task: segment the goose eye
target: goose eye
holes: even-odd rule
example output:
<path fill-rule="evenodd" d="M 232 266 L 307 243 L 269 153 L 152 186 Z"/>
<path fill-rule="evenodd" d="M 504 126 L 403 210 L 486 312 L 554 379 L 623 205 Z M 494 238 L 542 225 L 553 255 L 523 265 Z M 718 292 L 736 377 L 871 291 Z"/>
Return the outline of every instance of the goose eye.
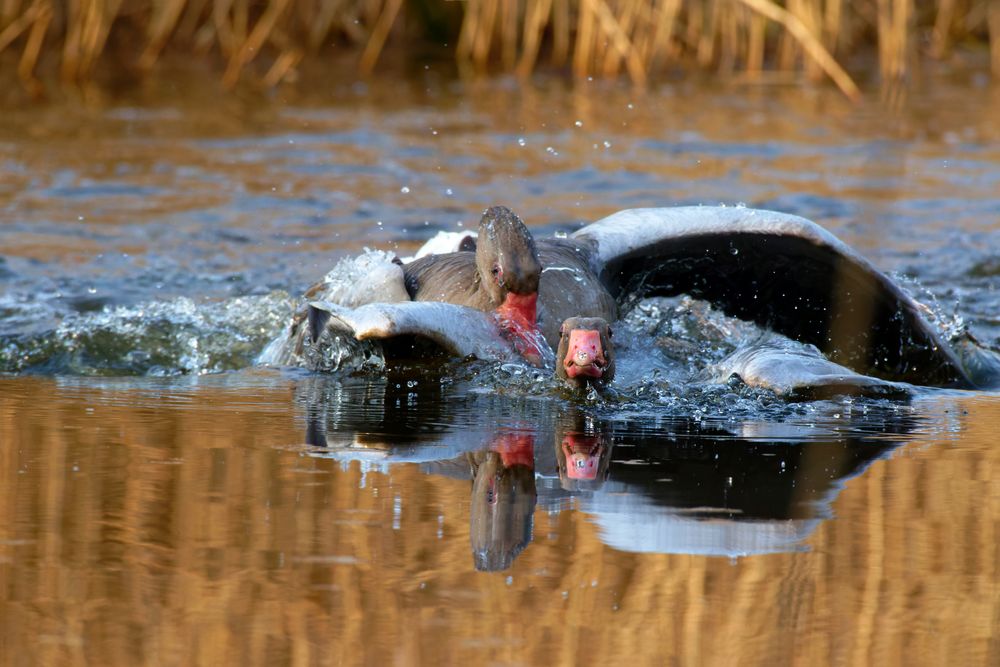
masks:
<path fill-rule="evenodd" d="M 609 339 L 613 337 L 613 332 L 611 328 L 609 327 L 607 330 L 607 335 Z"/>

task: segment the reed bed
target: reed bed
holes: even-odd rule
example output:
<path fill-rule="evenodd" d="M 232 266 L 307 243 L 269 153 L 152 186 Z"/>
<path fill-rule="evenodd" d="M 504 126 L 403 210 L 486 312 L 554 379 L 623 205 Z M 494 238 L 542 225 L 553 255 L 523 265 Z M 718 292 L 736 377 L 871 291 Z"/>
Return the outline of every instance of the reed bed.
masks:
<path fill-rule="evenodd" d="M 830 80 L 851 98 L 860 95 L 853 74 L 867 74 L 868 64 L 851 67 L 850 57 L 858 53 L 875 52 L 882 81 L 903 81 L 922 58 L 944 59 L 958 46 L 989 51 L 992 71 L 1000 77 L 1000 2 L 985 0 L 610 0 L 251 0 L 0 0 L 0 64 L 16 63 L 17 74 L 28 88 L 39 90 L 39 63 L 52 62 L 65 82 L 90 80 L 98 67 L 119 67 L 142 74 L 154 68 L 164 51 L 223 57 L 222 80 L 228 88 L 249 75 L 269 87 L 288 79 L 303 58 L 321 59 L 333 50 L 354 49 L 361 74 L 372 73 L 386 48 L 407 50 L 423 44 L 449 45 L 461 70 L 478 73 L 513 72 L 525 77 L 540 68 L 566 70 L 578 77 L 625 75 L 640 86 L 652 78 L 690 65 L 724 75 L 758 79 L 772 74 Z"/>

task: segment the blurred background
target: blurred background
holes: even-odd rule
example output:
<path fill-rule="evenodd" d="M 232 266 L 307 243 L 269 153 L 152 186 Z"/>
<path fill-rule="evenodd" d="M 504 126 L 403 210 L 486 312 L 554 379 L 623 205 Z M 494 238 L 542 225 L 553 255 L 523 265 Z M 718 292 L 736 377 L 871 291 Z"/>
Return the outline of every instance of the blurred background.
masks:
<path fill-rule="evenodd" d="M 860 94 L 857 81 L 891 83 L 911 78 L 933 64 L 979 60 L 978 66 L 1000 76 L 1000 8 L 989 0 L 707 0 L 475 0 L 73 0 L 6 0 L 0 8 L 0 55 L 32 96 L 45 95 L 52 80 L 79 85 L 129 86 L 178 59 L 216 71 L 226 89 L 247 81 L 266 88 L 299 80 L 301 70 L 348 65 L 361 76 L 383 71 L 387 63 L 411 67 L 427 59 L 448 60 L 463 74 L 512 73 L 524 79 L 537 71 L 554 71 L 577 77 L 626 77 L 637 85 L 697 72 L 718 80 L 787 82 L 829 80 L 852 99 Z"/>

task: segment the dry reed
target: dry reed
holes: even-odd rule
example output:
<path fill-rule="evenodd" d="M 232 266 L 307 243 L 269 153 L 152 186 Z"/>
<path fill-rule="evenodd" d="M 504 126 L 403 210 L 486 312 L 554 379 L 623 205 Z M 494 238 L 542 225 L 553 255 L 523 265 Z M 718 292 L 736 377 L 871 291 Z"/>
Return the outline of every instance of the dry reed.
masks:
<path fill-rule="evenodd" d="M 906 78 L 920 57 L 946 58 L 956 43 L 988 45 L 993 72 L 1000 77 L 1000 3 L 989 0 L 936 0 L 927 4 L 903 0 L 465 0 L 447 8 L 460 15 L 451 43 L 461 67 L 473 72 L 512 71 L 525 77 L 540 67 L 560 68 L 569 63 L 574 75 L 615 77 L 623 73 L 640 86 L 653 76 L 690 64 L 752 79 L 766 72 L 799 72 L 812 79 L 827 77 L 852 99 L 860 96 L 859 89 L 844 65 L 845 57 L 868 48 L 877 53 L 882 80 L 896 82 Z M 0 4 L 0 54 L 14 52 L 19 77 L 31 91 L 39 91 L 38 74 L 40 60 L 57 62 L 62 80 L 75 83 L 92 77 L 99 62 L 141 72 L 153 68 L 165 50 L 220 54 L 226 62 L 222 80 L 230 88 L 245 76 L 249 65 L 264 84 L 272 86 L 286 79 L 305 56 L 320 58 L 332 46 L 360 48 L 359 70 L 372 73 L 385 47 L 409 48 L 430 32 L 415 9 L 453 4 L 440 0 L 314 0 L 3 0 Z"/>

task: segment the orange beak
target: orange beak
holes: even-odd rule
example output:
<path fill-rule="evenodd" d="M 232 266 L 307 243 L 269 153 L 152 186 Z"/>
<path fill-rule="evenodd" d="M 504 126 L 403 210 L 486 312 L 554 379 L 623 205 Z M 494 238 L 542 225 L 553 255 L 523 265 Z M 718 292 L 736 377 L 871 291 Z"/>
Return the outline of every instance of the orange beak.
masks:
<path fill-rule="evenodd" d="M 499 453 L 504 466 L 509 467 L 516 465 L 523 465 L 534 469 L 534 436 L 530 434 L 514 433 L 516 434 L 503 434 L 490 444 L 489 448 Z"/>
<path fill-rule="evenodd" d="M 537 328 L 536 320 L 537 314 L 537 292 L 529 295 L 519 295 L 511 292 L 507 294 L 506 298 L 496 311 L 502 327 L 512 335 L 515 348 L 530 363 L 536 366 L 541 366 L 541 351 L 539 347 L 541 335 Z"/>

